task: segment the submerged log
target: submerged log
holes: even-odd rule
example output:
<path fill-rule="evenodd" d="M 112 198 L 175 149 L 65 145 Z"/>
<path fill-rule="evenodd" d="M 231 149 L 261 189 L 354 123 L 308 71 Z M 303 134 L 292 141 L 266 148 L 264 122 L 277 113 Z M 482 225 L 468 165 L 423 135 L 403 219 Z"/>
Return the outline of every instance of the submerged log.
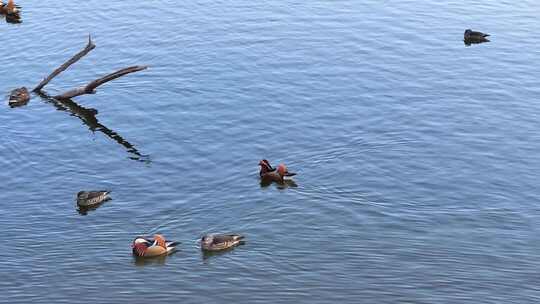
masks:
<path fill-rule="evenodd" d="M 130 67 L 124 68 L 112 73 L 105 76 L 92 81 L 86 85 L 82 87 L 76 88 L 63 93 L 59 95 L 54 96 L 54 98 L 59 99 L 70 99 L 74 97 L 86 94 L 96 94 L 96 88 L 106 83 L 115 79 L 131 73 L 147 69 L 147 66 L 132 66 Z"/>

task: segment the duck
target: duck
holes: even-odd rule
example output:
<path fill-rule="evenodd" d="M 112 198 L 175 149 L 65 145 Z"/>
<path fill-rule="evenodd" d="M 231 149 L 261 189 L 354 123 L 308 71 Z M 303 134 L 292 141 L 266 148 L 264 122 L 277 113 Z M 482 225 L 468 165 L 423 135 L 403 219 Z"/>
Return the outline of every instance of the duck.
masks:
<path fill-rule="evenodd" d="M 262 181 L 274 181 L 278 182 L 283 183 L 285 177 L 291 177 L 296 175 L 296 173 L 290 172 L 285 164 L 280 164 L 277 168 L 273 168 L 267 160 L 264 159 L 259 162 L 259 165 L 261 168 L 259 174 Z"/>
<path fill-rule="evenodd" d="M 484 42 L 489 41 L 486 37 L 491 36 L 488 34 L 477 31 L 473 31 L 470 29 L 466 29 L 464 33 L 464 39 L 465 41 L 478 42 Z"/>
<path fill-rule="evenodd" d="M 13 107 L 23 105 L 27 103 L 30 99 L 30 95 L 28 90 L 26 87 L 23 87 L 12 90 L 9 96 L 8 104 Z"/>
<path fill-rule="evenodd" d="M 109 195 L 112 191 L 105 190 L 101 190 L 99 191 L 79 191 L 77 194 L 77 204 L 79 207 L 86 208 L 96 206 L 110 199 Z"/>
<path fill-rule="evenodd" d="M 207 234 L 202 236 L 200 244 L 203 251 L 219 251 L 235 247 L 235 246 L 243 244 L 244 236 L 237 234 Z"/>
<path fill-rule="evenodd" d="M 174 251 L 179 242 L 167 241 L 164 236 L 159 234 L 154 234 L 153 239 L 142 236 L 137 236 L 134 240 L 132 244 L 132 251 L 135 256 L 140 257 L 146 258 L 155 257 L 159 256 L 166 255 Z"/>
<path fill-rule="evenodd" d="M 0 1 L 0 12 L 1 14 L 10 15 L 17 15 L 19 12 L 19 10 L 17 6 L 15 5 L 13 0 L 9 0 L 7 4 L 1 3 Z"/>

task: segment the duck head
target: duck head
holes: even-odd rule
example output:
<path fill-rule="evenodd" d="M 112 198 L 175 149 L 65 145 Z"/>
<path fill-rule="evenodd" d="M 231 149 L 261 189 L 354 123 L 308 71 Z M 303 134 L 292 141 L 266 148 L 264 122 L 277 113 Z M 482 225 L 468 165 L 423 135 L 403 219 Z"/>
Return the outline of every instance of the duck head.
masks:
<path fill-rule="evenodd" d="M 80 199 L 84 198 L 85 191 L 79 191 L 77 194 L 77 198 Z"/>
<path fill-rule="evenodd" d="M 205 246 L 210 246 L 213 242 L 213 236 L 211 235 L 206 235 L 201 238 L 201 244 Z"/>
<path fill-rule="evenodd" d="M 464 33 L 465 36 L 467 36 L 471 34 L 472 32 L 472 30 L 470 29 L 466 29 Z"/>
<path fill-rule="evenodd" d="M 145 253 L 148 247 L 150 242 L 146 239 L 142 237 L 138 237 L 133 241 L 132 248 L 134 253 L 139 256 L 144 256 Z"/>

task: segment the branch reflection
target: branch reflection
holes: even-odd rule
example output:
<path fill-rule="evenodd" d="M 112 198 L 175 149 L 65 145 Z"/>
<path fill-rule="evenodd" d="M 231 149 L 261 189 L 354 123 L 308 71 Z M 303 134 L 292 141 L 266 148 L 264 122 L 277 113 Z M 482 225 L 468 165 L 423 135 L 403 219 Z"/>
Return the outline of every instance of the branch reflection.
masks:
<path fill-rule="evenodd" d="M 97 131 L 101 132 L 125 148 L 130 155 L 130 159 L 147 163 L 151 162 L 149 155 L 145 155 L 141 153 L 129 142 L 117 133 L 100 123 L 96 117 L 98 110 L 91 108 L 86 108 L 69 99 L 65 100 L 57 100 L 43 93 L 36 93 L 48 103 L 52 104 L 57 110 L 71 113 L 71 115 L 79 118 L 93 132 Z"/>

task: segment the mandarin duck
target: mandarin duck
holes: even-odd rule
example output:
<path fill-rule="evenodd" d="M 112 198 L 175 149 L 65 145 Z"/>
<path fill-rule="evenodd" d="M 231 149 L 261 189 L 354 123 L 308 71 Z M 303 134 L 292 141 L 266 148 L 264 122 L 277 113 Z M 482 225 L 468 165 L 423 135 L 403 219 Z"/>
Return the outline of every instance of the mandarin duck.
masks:
<path fill-rule="evenodd" d="M 285 177 L 291 177 L 296 175 L 296 173 L 289 172 L 287 167 L 283 164 L 279 164 L 277 168 L 273 168 L 267 160 L 265 158 L 258 163 L 261 168 L 259 173 L 262 181 L 275 181 L 283 184 Z"/>
<path fill-rule="evenodd" d="M 153 239 L 141 236 L 136 237 L 132 244 L 132 250 L 133 254 L 139 257 L 155 257 L 163 255 L 168 254 L 174 251 L 179 242 L 167 241 L 163 236 L 159 234 L 155 234 Z"/>

